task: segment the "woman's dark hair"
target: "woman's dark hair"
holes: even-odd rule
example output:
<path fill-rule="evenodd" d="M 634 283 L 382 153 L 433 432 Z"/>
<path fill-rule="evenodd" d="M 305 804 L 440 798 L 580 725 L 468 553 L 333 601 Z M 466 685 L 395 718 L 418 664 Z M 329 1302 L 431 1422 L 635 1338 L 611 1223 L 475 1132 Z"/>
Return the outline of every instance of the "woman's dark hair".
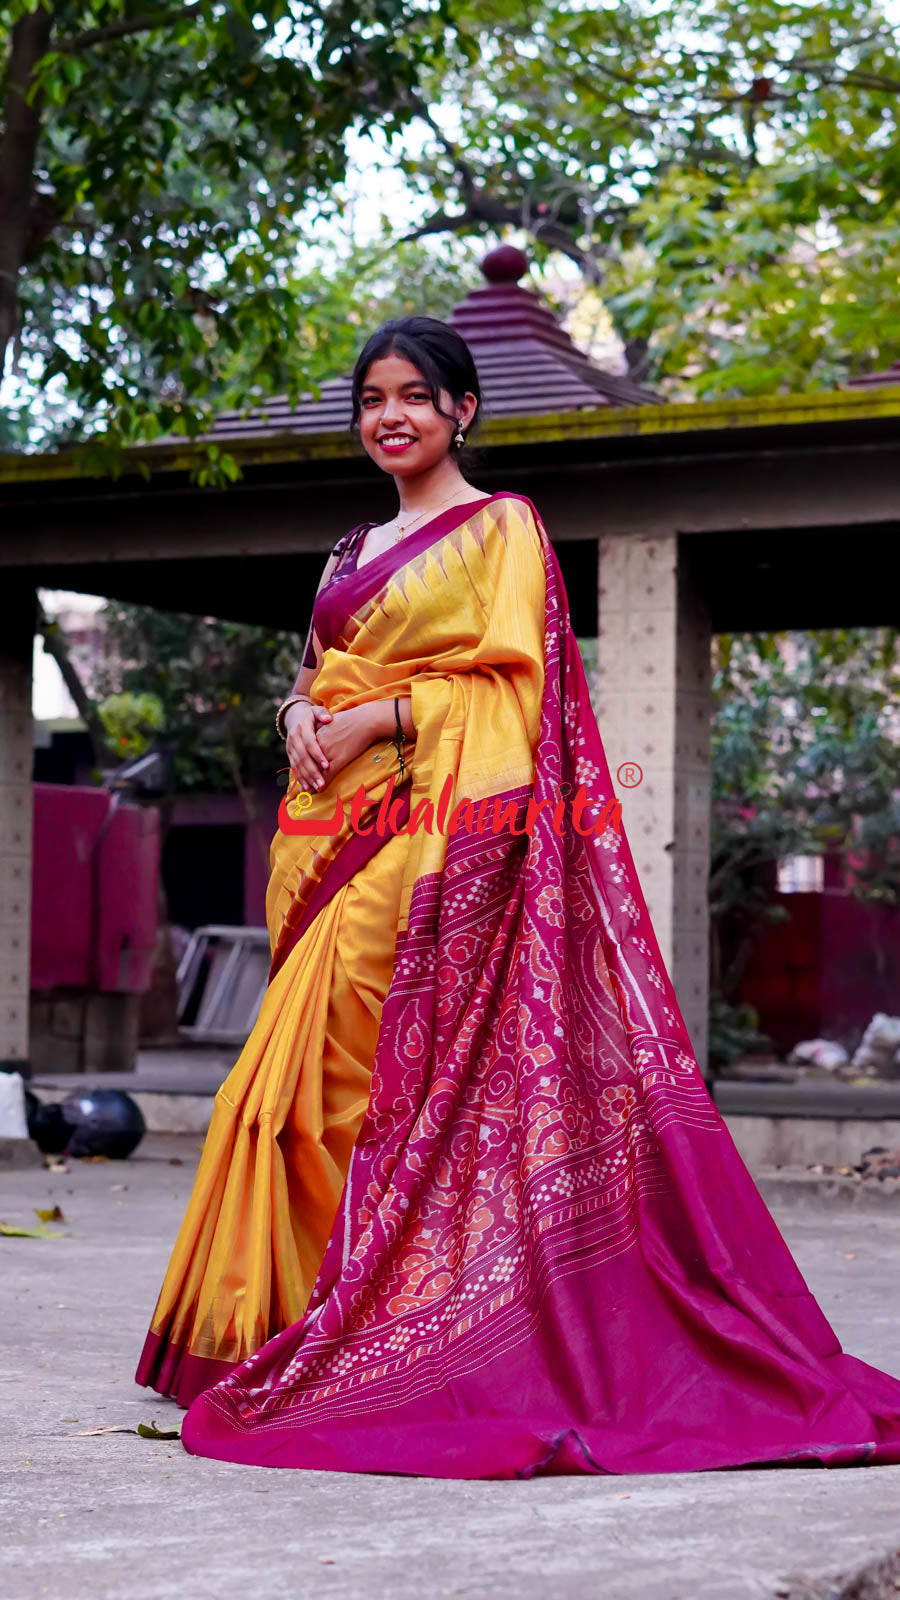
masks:
<path fill-rule="evenodd" d="M 440 404 L 440 390 L 447 391 L 455 402 L 461 401 L 467 392 L 473 393 L 478 403 L 469 428 L 473 428 L 477 422 L 481 405 L 480 383 L 475 363 L 467 343 L 454 329 L 439 320 L 425 316 L 412 316 L 386 322 L 370 337 L 359 356 L 352 375 L 352 406 L 351 429 L 358 426 L 361 408 L 361 394 L 369 368 L 377 360 L 395 353 L 410 361 L 421 373 L 435 409 L 451 421 L 455 418 L 443 410 Z"/>

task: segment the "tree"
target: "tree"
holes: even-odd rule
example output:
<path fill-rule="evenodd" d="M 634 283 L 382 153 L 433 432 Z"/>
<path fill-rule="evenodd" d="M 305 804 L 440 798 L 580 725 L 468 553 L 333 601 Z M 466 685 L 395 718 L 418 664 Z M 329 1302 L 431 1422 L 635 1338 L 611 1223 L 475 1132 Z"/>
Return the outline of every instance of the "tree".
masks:
<path fill-rule="evenodd" d="M 418 114 L 433 132 L 430 147 L 405 159 L 410 183 L 433 208 L 415 236 L 512 227 L 527 230 L 543 255 L 561 251 L 607 299 L 635 376 L 649 377 L 675 396 L 774 392 L 832 385 L 852 370 L 866 369 L 900 344 L 900 291 L 896 266 L 900 236 L 900 67 L 897 32 L 876 0 L 822 0 L 814 5 L 766 0 L 692 0 L 688 5 L 633 0 L 602 7 L 565 0 L 489 0 L 461 16 L 453 70 L 440 69 L 419 91 Z"/>
<path fill-rule="evenodd" d="M 12 0 L 0 6 L 0 37 L 6 36 L 3 119 L 0 134 L 0 374 L 11 348 L 21 371 L 34 371 L 44 392 L 62 382 L 65 401 L 55 420 L 64 441 L 94 440 L 93 465 L 115 470 L 122 445 L 170 432 L 199 432 L 210 395 L 220 408 L 240 402 L 223 379 L 223 356 L 251 348 L 257 357 L 253 378 L 262 393 L 304 386 L 302 361 L 287 367 L 272 354 L 293 347 L 302 307 L 286 277 L 311 222 L 303 203 L 317 197 L 325 216 L 339 207 L 333 193 L 346 169 L 345 139 L 350 129 L 396 128 L 409 117 L 408 92 L 416 73 L 418 52 L 434 42 L 408 25 L 417 11 L 415 0 L 199 0 L 178 5 L 120 0 Z M 5 443 L 24 443 L 28 436 L 23 415 L 5 419 Z"/>
<path fill-rule="evenodd" d="M 197 434 L 210 413 L 281 392 L 292 398 L 347 362 L 360 270 L 384 299 L 399 247 L 429 309 L 443 307 L 448 239 L 473 242 L 524 229 L 550 285 L 562 259 L 610 309 L 632 373 L 675 397 L 769 393 L 831 385 L 887 359 L 900 341 L 899 44 L 883 0 L 626 0 L 600 7 L 582 0 L 294 0 L 271 4 L 196 0 L 177 8 L 129 0 L 0 0 L 0 24 L 7 23 L 6 108 L 0 148 L 0 341 L 14 340 L 22 373 L 40 385 L 45 426 L 29 425 L 23 411 L 0 422 L 0 446 L 85 441 L 84 465 L 115 470 L 121 444 L 179 431 Z M 381 141 L 368 188 L 402 177 L 404 194 L 387 209 L 384 240 L 360 253 L 347 214 L 348 141 L 363 131 Z M 233 458 L 206 464 L 209 482 L 239 475 Z"/>

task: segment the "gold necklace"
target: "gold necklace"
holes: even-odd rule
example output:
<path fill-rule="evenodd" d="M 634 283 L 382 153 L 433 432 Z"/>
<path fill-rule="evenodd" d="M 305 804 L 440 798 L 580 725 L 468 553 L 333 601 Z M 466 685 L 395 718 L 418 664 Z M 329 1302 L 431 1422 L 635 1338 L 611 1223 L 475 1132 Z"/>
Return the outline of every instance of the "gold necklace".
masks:
<path fill-rule="evenodd" d="M 395 544 L 404 538 L 413 526 L 423 518 L 435 515 L 454 500 L 458 491 L 454 491 L 447 499 L 434 508 L 430 508 L 405 522 L 394 535 Z"/>

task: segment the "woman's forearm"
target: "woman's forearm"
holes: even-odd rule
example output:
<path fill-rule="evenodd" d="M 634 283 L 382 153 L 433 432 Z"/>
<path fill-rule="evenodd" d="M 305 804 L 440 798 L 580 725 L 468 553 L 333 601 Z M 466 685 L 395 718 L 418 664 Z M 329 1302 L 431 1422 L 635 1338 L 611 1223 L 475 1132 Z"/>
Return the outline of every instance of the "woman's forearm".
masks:
<path fill-rule="evenodd" d="M 367 706 L 373 740 L 392 738 L 396 732 L 396 721 L 393 697 L 392 699 L 369 702 Z M 405 737 L 411 740 L 415 740 L 415 728 L 412 721 L 410 697 L 400 697 L 398 703 L 401 724 Z"/>

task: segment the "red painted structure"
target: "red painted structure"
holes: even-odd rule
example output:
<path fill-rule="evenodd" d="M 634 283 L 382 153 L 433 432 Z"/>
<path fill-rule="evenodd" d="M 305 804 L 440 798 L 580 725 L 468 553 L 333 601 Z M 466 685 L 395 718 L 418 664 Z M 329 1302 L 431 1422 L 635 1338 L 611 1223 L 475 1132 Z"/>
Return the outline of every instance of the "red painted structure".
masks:
<path fill-rule="evenodd" d="M 837 1040 L 852 1052 L 875 1011 L 900 1014 L 900 908 L 855 899 L 845 892 L 825 889 L 822 893 L 774 893 L 772 902 L 785 908 L 789 919 L 766 928 L 754 950 L 739 986 L 738 999 L 751 1002 L 758 1010 L 760 1030 L 771 1036 L 780 1053 L 786 1053 L 801 1040 L 822 1037 Z"/>
<path fill-rule="evenodd" d="M 157 920 L 159 821 L 156 809 L 126 803 L 105 789 L 35 783 L 32 906 L 31 989 L 41 991 L 64 989 L 93 992 L 138 993 L 149 987 Z"/>

